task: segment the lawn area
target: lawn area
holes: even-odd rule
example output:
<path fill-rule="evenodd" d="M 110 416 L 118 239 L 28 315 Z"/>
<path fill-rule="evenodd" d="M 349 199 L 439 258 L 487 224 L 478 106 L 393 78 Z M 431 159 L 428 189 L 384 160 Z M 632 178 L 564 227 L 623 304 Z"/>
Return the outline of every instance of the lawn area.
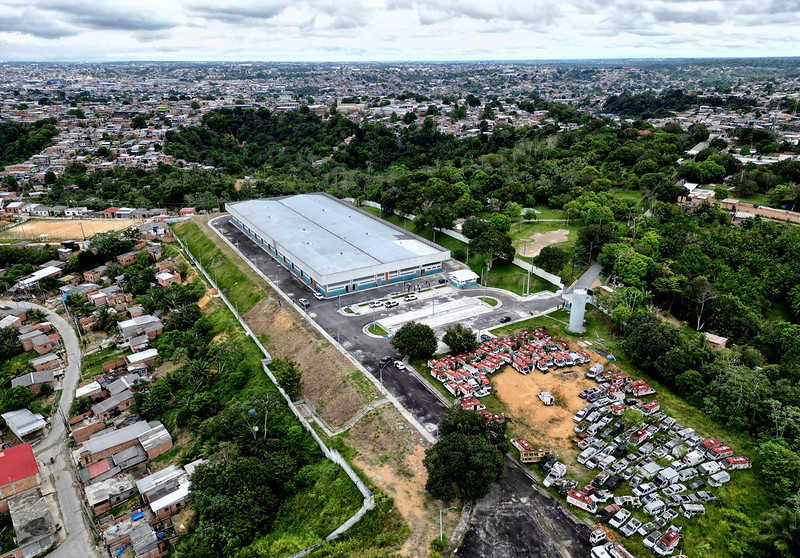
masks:
<path fill-rule="evenodd" d="M 231 265 L 222 250 L 215 245 L 193 221 L 188 220 L 173 225 L 174 230 L 195 257 L 215 281 L 232 303 L 238 304 L 238 313 L 244 314 L 263 298 L 264 294 L 257 285 L 258 278 L 252 270 L 243 271 L 239 266 Z"/>
<path fill-rule="evenodd" d="M 602 355 L 614 353 L 616 361 L 605 366 L 629 373 L 631 377 L 644 379 L 656 390 L 656 394 L 647 399 L 658 399 L 663 411 L 683 425 L 694 428 L 697 434 L 704 437 L 716 437 L 723 440 L 734 448 L 735 454 L 755 458 L 756 441 L 748 434 L 728 428 L 711 420 L 706 414 L 687 403 L 659 381 L 635 369 L 626 358 L 620 340 L 611 333 L 611 325 L 605 316 L 593 308 L 588 308 L 586 316 L 586 331 L 582 334 L 574 334 L 565 330 L 569 315 L 567 311 L 559 311 L 526 321 L 492 330 L 494 334 L 503 336 L 515 331 L 543 326 L 556 339 L 592 342 L 591 348 Z M 683 525 L 681 548 L 690 548 L 692 557 L 733 556 L 732 552 L 726 543 L 735 533 L 737 518 L 742 514 L 749 518 L 757 518 L 769 508 L 760 494 L 766 489 L 760 484 L 757 476 L 752 469 L 732 473 L 732 481 L 719 488 L 711 489 L 718 496 L 717 500 L 706 505 L 706 515 L 690 519 L 680 518 L 674 521 L 676 525 Z M 624 541 L 625 546 L 636 555 L 647 555 L 651 552 L 645 549 L 637 536 Z M 634 511 L 633 515 L 644 521 L 652 519 L 639 511 Z M 618 495 L 630 494 L 628 484 L 614 493 Z M 586 480 L 585 470 L 581 470 L 580 480 Z"/>
<path fill-rule="evenodd" d="M 613 189 L 609 191 L 614 197 L 624 199 L 632 200 L 640 204 L 646 193 L 645 190 L 614 189 Z"/>
<path fill-rule="evenodd" d="M 514 246 L 520 251 L 524 244 L 524 240 L 536 233 L 544 233 L 564 229 L 569 231 L 567 242 L 558 243 L 559 246 L 566 249 L 574 247 L 578 232 L 583 224 L 574 222 L 567 224 L 563 221 L 521 221 L 512 225 L 509 233 L 513 241 Z"/>
<path fill-rule="evenodd" d="M 523 295 L 524 281 L 527 281 L 527 273 L 519 267 L 511 263 L 496 261 L 489 273 L 488 286 L 508 290 L 517 294 Z M 435 242 L 442 247 L 450 250 L 452 255 L 457 250 L 467 254 L 467 244 L 460 241 L 443 233 L 435 233 Z M 534 293 L 546 290 L 555 292 L 558 287 L 532 274 L 530 282 L 530 292 Z M 479 276 L 486 265 L 487 256 L 480 254 L 470 254 L 468 265 Z M 434 242 L 434 232 L 431 228 L 416 229 L 412 221 L 405 219 L 405 227 L 411 232 Z M 401 216 L 384 214 L 383 219 L 398 226 L 404 226 L 404 220 Z M 377 208 L 364 207 L 360 208 L 377 216 L 381 213 Z M 560 223 L 539 223 L 543 225 L 558 225 L 547 230 L 554 230 L 560 228 Z"/>
<path fill-rule="evenodd" d="M 498 305 L 499 301 L 498 300 L 491 297 L 478 297 L 479 299 L 480 300 L 488 304 L 493 307 Z"/>
<path fill-rule="evenodd" d="M 92 377 L 102 373 L 102 364 L 109 361 L 123 358 L 133 353 L 129 350 L 124 351 L 117 349 L 116 344 L 113 344 L 97 352 L 82 356 L 82 378 L 84 379 Z"/>
<path fill-rule="evenodd" d="M 757 206 L 768 206 L 768 197 L 764 194 L 755 194 L 748 196 L 744 197 L 736 195 L 735 190 L 730 193 L 730 197 L 738 200 L 744 202 L 750 203 Z"/>
<path fill-rule="evenodd" d="M 375 323 L 374 323 L 369 326 L 368 331 L 374 335 L 378 335 L 383 336 L 388 335 L 388 332 L 387 332 L 377 324 Z"/>

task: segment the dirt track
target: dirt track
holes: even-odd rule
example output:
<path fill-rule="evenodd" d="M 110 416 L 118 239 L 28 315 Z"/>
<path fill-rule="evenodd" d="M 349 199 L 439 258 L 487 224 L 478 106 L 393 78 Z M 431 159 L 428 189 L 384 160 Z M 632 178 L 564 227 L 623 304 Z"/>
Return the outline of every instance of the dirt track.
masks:
<path fill-rule="evenodd" d="M 41 235 L 49 235 L 45 238 L 56 240 L 82 240 L 95 234 L 125 229 L 142 221 L 127 219 L 70 219 L 58 220 L 34 219 L 19 224 L 0 233 L 3 238 L 38 240 Z"/>
<path fill-rule="evenodd" d="M 567 242 L 568 240 L 569 231 L 565 229 L 559 229 L 552 231 L 535 233 L 526 239 L 522 239 L 516 242 L 519 255 L 526 257 L 536 257 L 544 247 L 556 244 Z"/>

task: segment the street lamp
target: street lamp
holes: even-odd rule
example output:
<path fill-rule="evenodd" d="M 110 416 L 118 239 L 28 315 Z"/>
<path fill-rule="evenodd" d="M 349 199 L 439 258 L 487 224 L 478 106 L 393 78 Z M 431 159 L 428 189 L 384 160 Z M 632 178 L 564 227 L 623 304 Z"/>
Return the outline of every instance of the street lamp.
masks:
<path fill-rule="evenodd" d="M 441 509 L 439 510 L 440 530 L 440 542 L 443 542 L 443 534 L 442 517 L 443 511 L 448 511 L 452 509 L 456 509 L 459 507 L 457 506 L 452 506 L 450 507 L 445 509 Z"/>

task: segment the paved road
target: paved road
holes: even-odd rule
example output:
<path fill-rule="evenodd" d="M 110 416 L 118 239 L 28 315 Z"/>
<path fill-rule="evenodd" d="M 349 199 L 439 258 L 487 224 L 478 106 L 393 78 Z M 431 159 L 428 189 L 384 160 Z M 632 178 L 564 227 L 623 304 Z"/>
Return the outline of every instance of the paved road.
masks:
<path fill-rule="evenodd" d="M 309 287 L 264 252 L 228 221 L 227 215 L 211 220 L 210 225 L 224 235 L 240 252 L 290 297 L 309 299 L 308 315 L 334 338 L 374 376 L 382 379 L 383 384 L 428 431 L 436 436 L 439 422 L 446 407 L 415 375 L 389 366 L 381 372 L 377 364 L 382 356 L 395 354 L 388 339 L 369 337 L 362 332 L 364 326 L 389 314 L 430 305 L 428 301 L 403 302 L 393 310 L 382 309 L 378 312 L 360 316 L 345 316 L 337 311 L 340 306 L 353 305 L 379 298 L 404 289 L 400 284 L 392 285 L 321 301 L 313 300 Z M 525 556 L 572 556 L 583 558 L 590 553 L 587 544 L 588 530 L 574 524 L 557 501 L 536 491 L 530 479 L 511 461 L 507 460 L 505 480 L 493 487 L 491 494 L 478 504 L 458 556 L 492 557 Z M 484 330 L 498 326 L 499 317 L 509 315 L 516 321 L 553 309 L 563 302 L 559 295 L 524 298 L 501 290 L 487 289 L 486 294 L 500 300 L 502 305 L 493 311 L 460 321 L 474 330 Z M 483 289 L 475 288 L 464 291 L 454 291 L 437 298 L 437 304 L 457 297 L 483 295 Z M 424 279 L 436 284 L 439 276 L 435 275 Z M 445 325 L 437 330 L 440 335 Z"/>
<path fill-rule="evenodd" d="M 80 372 L 81 353 L 79 341 L 74 329 L 64 318 L 44 307 L 31 303 L 2 301 L 13 307 L 37 308 L 45 312 L 47 318 L 57 330 L 63 342 L 67 356 L 67 366 L 63 382 L 58 414 L 51 419 L 52 427 L 45 437 L 33 445 L 34 454 L 42 465 L 40 474 L 44 477 L 52 475 L 61 511 L 64 530 L 60 532 L 67 537 L 49 556 L 56 558 L 97 557 L 99 553 L 88 528 L 83 510 L 81 493 L 68 458 L 68 449 L 65 441 L 66 427 L 61 413 L 68 414 L 74 395 Z M 55 465 L 50 465 L 49 460 L 52 456 L 55 460 Z"/>
<path fill-rule="evenodd" d="M 599 263 L 595 262 L 566 290 L 571 293 L 575 288 L 582 288 L 586 289 L 590 288 L 592 283 L 598 278 L 602 270 L 602 267 Z"/>

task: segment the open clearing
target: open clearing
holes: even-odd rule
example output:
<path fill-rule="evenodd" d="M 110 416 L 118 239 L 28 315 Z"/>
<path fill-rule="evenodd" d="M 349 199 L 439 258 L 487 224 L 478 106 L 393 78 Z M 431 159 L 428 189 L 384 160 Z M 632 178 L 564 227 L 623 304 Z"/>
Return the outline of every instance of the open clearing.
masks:
<path fill-rule="evenodd" d="M 536 257 L 544 247 L 556 244 L 564 243 L 568 241 L 569 231 L 565 229 L 556 229 L 558 230 L 543 232 L 538 232 L 526 238 L 520 240 L 516 242 L 516 246 L 521 256 L 526 257 Z"/>
<path fill-rule="evenodd" d="M 137 220 L 129 219 L 85 219 L 63 220 L 32 219 L 21 223 L 2 232 L 2 238 L 7 239 L 19 239 L 38 240 L 41 235 L 48 235 L 47 238 L 58 240 L 82 240 L 99 233 L 122 230 L 142 222 Z"/>

